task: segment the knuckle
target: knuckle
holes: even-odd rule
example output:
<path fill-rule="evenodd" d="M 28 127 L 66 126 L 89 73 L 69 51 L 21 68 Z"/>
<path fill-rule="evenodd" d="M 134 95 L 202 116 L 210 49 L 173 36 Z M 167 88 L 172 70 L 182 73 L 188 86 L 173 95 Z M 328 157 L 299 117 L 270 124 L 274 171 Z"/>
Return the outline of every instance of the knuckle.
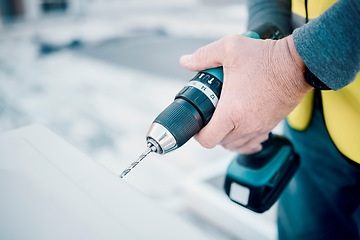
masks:
<path fill-rule="evenodd" d="M 230 34 L 225 37 L 225 46 L 226 52 L 230 54 L 237 50 L 239 46 L 238 42 L 239 38 L 239 35 L 235 34 Z"/>
<path fill-rule="evenodd" d="M 265 142 L 267 139 L 268 141 L 269 135 L 268 133 L 267 133 L 263 135 L 261 139 L 261 142 Z"/>
<path fill-rule="evenodd" d="M 238 39 L 240 35 L 233 33 L 231 33 L 227 35 L 226 34 L 225 39 L 227 41 L 232 42 Z"/>
<path fill-rule="evenodd" d="M 262 150 L 262 146 L 260 145 L 257 145 L 253 146 L 249 146 L 245 149 L 244 150 L 244 154 L 251 154 L 256 153 Z"/>
<path fill-rule="evenodd" d="M 195 51 L 194 55 L 193 55 L 195 63 L 196 62 L 202 60 L 207 59 L 208 52 L 207 50 L 207 46 L 203 46 L 201 47 Z"/>
<path fill-rule="evenodd" d="M 207 136 L 201 133 L 199 133 L 195 135 L 195 138 L 202 147 L 209 149 L 213 148 L 217 145 L 212 142 L 212 140 L 211 142 Z"/>
<path fill-rule="evenodd" d="M 205 148 L 210 149 L 211 149 L 213 148 L 217 145 L 209 141 L 205 140 L 201 140 L 200 142 L 199 140 L 200 145 Z"/>
<path fill-rule="evenodd" d="M 231 145 L 227 144 L 222 144 L 223 145 L 221 146 L 227 150 L 233 150 L 233 147 Z"/>

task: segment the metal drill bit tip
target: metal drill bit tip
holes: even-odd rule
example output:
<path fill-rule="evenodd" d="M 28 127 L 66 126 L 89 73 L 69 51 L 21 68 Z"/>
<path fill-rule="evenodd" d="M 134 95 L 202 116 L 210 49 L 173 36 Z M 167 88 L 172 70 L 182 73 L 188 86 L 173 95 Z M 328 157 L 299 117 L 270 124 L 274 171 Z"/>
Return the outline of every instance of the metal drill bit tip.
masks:
<path fill-rule="evenodd" d="M 121 173 L 120 178 L 122 178 L 127 175 L 130 171 L 142 161 L 147 155 L 153 151 L 157 151 L 156 150 L 153 145 L 149 145 L 145 152 L 141 154 L 137 160 L 133 162 L 130 166 Z"/>

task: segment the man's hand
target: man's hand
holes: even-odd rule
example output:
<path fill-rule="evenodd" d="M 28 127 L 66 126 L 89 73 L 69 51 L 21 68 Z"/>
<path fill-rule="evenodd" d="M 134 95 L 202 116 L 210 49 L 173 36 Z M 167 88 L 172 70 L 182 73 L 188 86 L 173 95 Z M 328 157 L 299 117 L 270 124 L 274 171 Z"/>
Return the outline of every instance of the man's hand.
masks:
<path fill-rule="evenodd" d="M 202 146 L 210 148 L 220 144 L 227 149 L 247 154 L 256 152 L 261 150 L 261 142 L 266 140 L 270 131 L 296 107 L 304 96 L 311 90 L 311 86 L 307 84 L 304 77 L 305 65 L 297 53 L 291 36 L 280 40 L 260 40 L 252 39 L 238 35 L 230 35 L 197 50 L 194 54 L 182 56 L 180 60 L 181 65 L 188 70 L 197 71 L 223 66 L 224 76 L 224 81 L 220 99 L 213 116 L 210 121 L 195 137 Z"/>

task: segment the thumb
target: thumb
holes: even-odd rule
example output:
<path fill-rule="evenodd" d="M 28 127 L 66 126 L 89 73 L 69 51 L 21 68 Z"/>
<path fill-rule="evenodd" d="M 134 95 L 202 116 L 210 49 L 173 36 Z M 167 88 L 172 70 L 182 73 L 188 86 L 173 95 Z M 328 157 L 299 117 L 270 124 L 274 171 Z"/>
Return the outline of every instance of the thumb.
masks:
<path fill-rule="evenodd" d="M 219 67 L 222 66 L 223 54 L 223 45 L 221 41 L 222 40 L 219 40 L 202 47 L 197 50 L 192 54 L 184 55 L 180 58 L 180 64 L 186 69 L 193 71 L 199 71 L 211 68 Z"/>

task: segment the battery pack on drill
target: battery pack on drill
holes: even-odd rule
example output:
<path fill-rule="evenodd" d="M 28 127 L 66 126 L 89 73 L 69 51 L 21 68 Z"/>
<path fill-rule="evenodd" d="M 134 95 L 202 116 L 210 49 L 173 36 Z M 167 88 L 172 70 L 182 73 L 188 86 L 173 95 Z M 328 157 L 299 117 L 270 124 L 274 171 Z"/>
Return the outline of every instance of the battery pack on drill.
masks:
<path fill-rule="evenodd" d="M 231 200 L 253 211 L 260 213 L 268 210 L 277 200 L 289 181 L 295 173 L 300 164 L 299 156 L 294 151 L 292 144 L 285 138 L 274 134 L 270 134 L 269 139 L 263 143 L 263 150 L 257 153 L 248 155 L 237 154 L 228 167 L 225 180 L 224 187 L 226 193 Z"/>

